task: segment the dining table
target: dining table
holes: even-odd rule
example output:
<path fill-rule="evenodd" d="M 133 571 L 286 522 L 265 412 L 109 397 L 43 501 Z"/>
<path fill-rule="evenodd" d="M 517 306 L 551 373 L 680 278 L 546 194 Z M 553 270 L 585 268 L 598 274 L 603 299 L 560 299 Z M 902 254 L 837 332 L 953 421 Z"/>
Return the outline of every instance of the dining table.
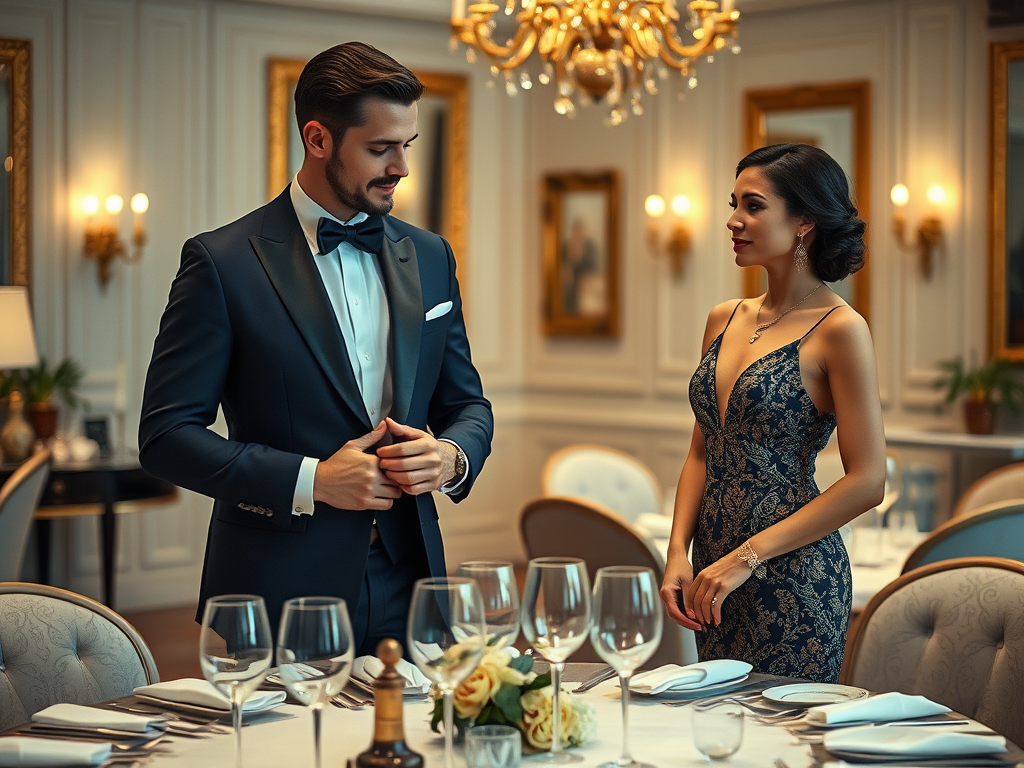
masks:
<path fill-rule="evenodd" d="M 635 759 L 659 768 L 683 768 L 709 765 L 694 745 L 691 721 L 694 702 L 666 704 L 662 699 L 632 695 L 630 701 L 630 745 Z M 247 768 L 312 768 L 314 764 L 312 715 L 307 708 L 287 703 L 269 713 L 257 716 L 242 730 L 242 764 Z M 845 765 L 828 754 L 821 745 L 802 742 L 781 724 L 762 723 L 746 716 L 742 746 L 724 765 L 733 768 L 820 768 Z M 372 705 L 355 709 L 327 706 L 323 714 L 323 767 L 342 767 L 370 746 L 374 725 L 374 711 Z M 226 732 L 200 738 L 168 737 L 139 766 L 162 768 L 166 767 L 211 768 L 234 765 L 234 736 Z M 594 705 L 598 730 L 593 741 L 571 750 L 580 754 L 584 768 L 616 760 L 621 755 L 622 715 L 616 680 L 609 680 L 580 695 Z M 404 727 L 408 747 L 424 756 L 427 765 L 443 765 L 443 737 L 429 729 L 433 701 L 423 697 L 407 697 L 404 706 Z M 562 680 L 565 691 L 607 667 L 601 664 L 568 663 Z M 795 680 L 753 673 L 746 682 L 766 687 Z M 1006 766 L 1024 763 L 1024 751 L 1007 741 Z M 466 762 L 460 751 L 455 758 L 456 768 L 464 768 Z M 538 760 L 525 754 L 522 763 L 527 766 Z M 138 700 L 128 697 L 118 701 L 129 704 Z M 915 762 L 904 765 L 928 764 Z"/>

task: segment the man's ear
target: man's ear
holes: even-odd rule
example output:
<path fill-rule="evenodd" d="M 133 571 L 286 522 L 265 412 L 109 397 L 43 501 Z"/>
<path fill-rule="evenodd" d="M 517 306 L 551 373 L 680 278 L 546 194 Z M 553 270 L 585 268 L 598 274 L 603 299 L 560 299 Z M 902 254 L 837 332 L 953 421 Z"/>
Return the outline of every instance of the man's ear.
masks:
<path fill-rule="evenodd" d="M 318 159 L 325 159 L 330 158 L 333 150 L 333 141 L 330 131 L 319 121 L 311 120 L 303 127 L 302 134 L 305 152 Z"/>

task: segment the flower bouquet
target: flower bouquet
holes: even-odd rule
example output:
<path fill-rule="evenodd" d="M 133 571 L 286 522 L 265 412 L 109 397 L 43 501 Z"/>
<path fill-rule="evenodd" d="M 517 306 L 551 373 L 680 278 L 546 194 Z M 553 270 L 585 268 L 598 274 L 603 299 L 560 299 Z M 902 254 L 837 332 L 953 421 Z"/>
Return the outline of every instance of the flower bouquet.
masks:
<path fill-rule="evenodd" d="M 548 751 L 552 743 L 552 706 L 553 692 L 549 674 L 538 675 L 532 671 L 533 657 L 525 655 L 513 656 L 507 649 L 488 651 L 475 671 L 458 686 L 454 693 L 454 722 L 457 734 L 461 738 L 466 730 L 474 725 L 493 724 L 511 725 L 521 731 L 526 751 Z M 562 744 L 571 747 L 580 745 L 592 739 L 596 732 L 596 717 L 593 705 L 563 691 L 560 698 Z M 436 700 L 430 727 L 436 732 L 443 719 L 443 703 L 439 691 L 431 690 Z"/>

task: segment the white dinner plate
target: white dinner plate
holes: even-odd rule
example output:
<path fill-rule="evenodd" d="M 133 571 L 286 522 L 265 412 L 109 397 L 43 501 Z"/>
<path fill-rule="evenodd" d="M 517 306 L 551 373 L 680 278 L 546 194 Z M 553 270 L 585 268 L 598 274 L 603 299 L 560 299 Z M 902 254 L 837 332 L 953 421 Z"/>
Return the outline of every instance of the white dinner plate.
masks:
<path fill-rule="evenodd" d="M 762 693 L 762 697 L 772 702 L 794 706 L 803 706 L 807 707 L 844 702 L 859 699 L 867 696 L 869 691 L 857 687 L 824 683 L 801 683 L 773 687 L 766 690 Z"/>
<path fill-rule="evenodd" d="M 629 695 L 634 696 L 664 699 L 684 699 L 699 698 L 719 692 L 724 693 L 729 691 L 746 681 L 749 675 L 745 674 L 740 677 L 706 686 L 673 690 L 668 690 L 653 694 L 646 694 L 631 690 Z"/>

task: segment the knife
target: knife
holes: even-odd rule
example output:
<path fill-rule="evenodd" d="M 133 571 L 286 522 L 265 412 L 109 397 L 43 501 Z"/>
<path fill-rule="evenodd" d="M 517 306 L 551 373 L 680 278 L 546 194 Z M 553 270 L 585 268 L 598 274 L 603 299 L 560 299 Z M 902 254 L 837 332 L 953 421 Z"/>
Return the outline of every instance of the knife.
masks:
<path fill-rule="evenodd" d="M 572 693 L 583 693 L 590 690 L 602 682 L 616 676 L 616 670 L 610 667 L 580 683 L 576 688 L 572 690 Z"/>

